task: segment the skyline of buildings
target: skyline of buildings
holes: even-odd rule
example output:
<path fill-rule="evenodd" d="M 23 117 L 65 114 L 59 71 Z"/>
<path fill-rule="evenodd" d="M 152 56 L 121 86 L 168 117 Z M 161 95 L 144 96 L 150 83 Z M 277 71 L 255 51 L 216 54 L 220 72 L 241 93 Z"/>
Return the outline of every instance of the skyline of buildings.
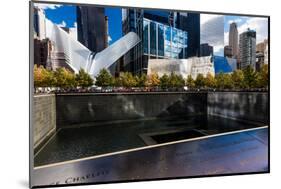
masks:
<path fill-rule="evenodd" d="M 223 16 L 217 16 L 213 15 L 207 20 L 202 15 L 206 16 L 207 14 L 181 12 L 135 9 L 122 9 L 121 19 L 122 21 L 122 37 L 131 32 L 135 32 L 139 37 L 141 42 L 123 56 L 117 60 L 108 68 L 113 75 L 118 76 L 119 72 L 128 71 L 134 74 L 148 73 L 148 67 L 155 62 L 162 62 L 166 61 L 167 65 L 171 63 L 173 59 L 178 59 L 184 62 L 197 62 L 198 66 L 202 64 L 205 69 L 197 69 L 195 63 L 192 63 L 194 73 L 201 72 L 205 74 L 205 70 L 209 69 L 204 62 L 202 57 L 213 56 L 212 62 L 214 69 L 214 74 L 222 71 L 226 73 L 231 72 L 237 69 L 244 69 L 248 64 L 252 66 L 254 70 L 259 70 L 263 64 L 268 63 L 268 43 L 256 44 L 258 34 L 253 30 L 249 30 L 256 33 L 250 35 L 248 31 L 240 33 L 238 25 L 235 21 L 228 21 L 229 32 L 228 37 L 228 44 L 225 44 L 225 20 Z M 107 17 L 105 8 L 98 7 L 76 6 L 77 38 L 73 35 L 73 28 L 62 25 L 57 25 L 67 33 L 71 35 L 73 39 L 77 40 L 92 52 L 92 57 L 97 53 L 102 51 L 114 43 L 109 44 L 110 36 L 109 22 L 112 17 Z M 65 52 L 61 51 L 55 51 L 51 43 L 47 49 L 44 40 L 44 35 L 49 32 L 44 23 L 47 18 L 41 9 L 35 7 L 34 20 L 34 35 L 39 42 L 37 46 L 42 49 L 36 59 L 39 65 L 43 64 L 41 60 L 44 60 L 53 69 L 61 66 L 66 67 L 69 62 L 69 58 Z M 222 55 L 217 55 L 218 49 L 223 40 Z M 46 54 L 50 57 L 47 61 Z M 170 68 L 170 72 L 175 71 Z M 47 50 L 52 52 L 43 52 Z M 154 60 L 159 58 L 159 61 Z"/>

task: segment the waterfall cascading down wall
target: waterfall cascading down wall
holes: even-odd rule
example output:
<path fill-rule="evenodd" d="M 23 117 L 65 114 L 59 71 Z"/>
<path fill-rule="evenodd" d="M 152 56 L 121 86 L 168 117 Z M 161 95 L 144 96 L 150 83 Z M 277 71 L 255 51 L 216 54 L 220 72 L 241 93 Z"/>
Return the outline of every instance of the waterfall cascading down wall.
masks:
<path fill-rule="evenodd" d="M 111 93 L 97 94 L 93 93 L 89 94 L 68 94 L 46 95 L 35 95 L 33 105 L 33 128 L 34 146 L 36 146 L 57 130 L 61 128 L 87 126 L 97 126 L 109 122 L 151 119 L 159 119 L 180 116 L 206 116 L 210 115 L 239 120 L 264 123 L 264 125 L 269 125 L 269 101 L 267 92 L 181 92 L 169 93 L 164 92 L 156 93 L 127 93 L 121 94 Z"/>
<path fill-rule="evenodd" d="M 81 125 L 82 124 L 92 123 L 93 126 L 100 122 L 105 122 L 143 119 L 162 118 L 173 116 L 187 116 L 206 115 L 207 111 L 207 93 L 138 93 L 140 94 L 132 93 L 127 93 L 125 94 L 80 94 L 66 95 L 62 94 L 56 96 L 57 104 L 57 122 L 58 128 L 68 127 L 77 124 Z"/>
<path fill-rule="evenodd" d="M 269 120 L 269 109 L 268 92 L 208 92 L 207 100 L 208 104 L 208 115 L 220 116 L 222 117 L 235 119 L 240 120 L 258 122 L 268 124 Z"/>

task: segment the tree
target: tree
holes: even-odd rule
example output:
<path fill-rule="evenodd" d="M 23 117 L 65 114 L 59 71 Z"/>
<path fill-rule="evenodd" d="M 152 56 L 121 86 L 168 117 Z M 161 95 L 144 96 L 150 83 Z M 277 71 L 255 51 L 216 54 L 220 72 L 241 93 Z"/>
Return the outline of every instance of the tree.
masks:
<path fill-rule="evenodd" d="M 131 74 L 133 73 L 127 72 L 122 72 L 119 77 L 115 79 L 115 86 L 129 87 L 133 87 L 137 86 L 137 82 L 135 77 Z"/>
<path fill-rule="evenodd" d="M 244 74 L 242 70 L 235 70 L 231 75 L 231 79 L 233 83 L 233 87 L 237 89 L 239 89 L 244 88 L 245 84 L 244 83 Z"/>
<path fill-rule="evenodd" d="M 160 82 L 160 81 L 159 77 L 157 73 L 152 73 L 152 74 L 148 76 L 148 86 L 153 87 L 159 86 Z"/>
<path fill-rule="evenodd" d="M 228 89 L 232 89 L 233 88 L 233 84 L 232 79 L 230 74 L 224 74 L 224 78 L 223 76 L 224 80 L 224 88 Z"/>
<path fill-rule="evenodd" d="M 136 76 L 135 79 L 137 84 L 135 85 L 138 87 L 145 87 L 147 84 L 147 75 L 145 74 L 141 74 L 141 76 Z"/>
<path fill-rule="evenodd" d="M 233 86 L 232 79 L 230 74 L 225 74 L 221 72 L 217 75 L 216 76 L 216 86 L 220 89 L 229 89 L 233 88 Z"/>
<path fill-rule="evenodd" d="M 269 87 L 268 86 L 268 81 L 269 77 L 268 72 L 268 65 L 266 64 L 264 65 L 263 65 L 259 73 L 258 72 L 258 76 L 257 83 L 258 87 L 265 88 Z"/>
<path fill-rule="evenodd" d="M 169 78 L 169 86 L 172 87 L 183 87 L 185 85 L 185 81 L 181 75 L 178 75 L 173 72 L 172 72 Z"/>
<path fill-rule="evenodd" d="M 55 80 L 54 73 L 51 71 L 46 69 L 42 66 L 38 67 L 37 65 L 34 65 L 34 70 L 33 68 L 34 76 L 34 87 L 51 87 L 55 85 Z"/>
<path fill-rule="evenodd" d="M 205 85 L 210 88 L 215 88 L 216 86 L 216 81 L 214 76 L 210 73 L 208 73 L 205 79 Z"/>
<path fill-rule="evenodd" d="M 249 88 L 253 88 L 257 87 L 257 80 L 258 76 L 257 74 L 251 66 L 247 66 L 243 71 L 244 77 L 244 82 L 246 87 Z"/>
<path fill-rule="evenodd" d="M 176 83 L 176 87 L 181 87 L 185 86 L 185 81 L 183 77 L 181 76 L 183 75 L 176 75 L 177 82 Z"/>
<path fill-rule="evenodd" d="M 195 82 L 196 87 L 200 88 L 205 86 L 205 79 L 203 75 L 203 73 L 202 75 L 201 73 L 197 75 Z"/>
<path fill-rule="evenodd" d="M 105 87 L 114 85 L 113 84 L 113 78 L 109 72 L 105 69 L 104 69 L 100 70 L 100 71 L 97 77 L 96 76 L 96 80 L 95 84 L 98 86 Z"/>
<path fill-rule="evenodd" d="M 54 72 L 50 70 L 48 70 L 44 68 L 43 68 L 42 72 L 44 77 L 43 86 L 44 87 L 51 87 L 55 86 L 56 82 L 56 79 L 54 75 Z"/>
<path fill-rule="evenodd" d="M 186 83 L 187 87 L 192 89 L 193 88 L 195 87 L 195 82 L 191 75 L 188 75 Z"/>
<path fill-rule="evenodd" d="M 73 73 L 65 68 L 58 68 L 54 73 L 55 81 L 56 79 L 55 86 L 63 88 L 75 87 L 76 85 L 75 77 L 74 73 Z"/>
<path fill-rule="evenodd" d="M 34 79 L 34 87 L 41 87 L 43 82 L 42 70 L 40 66 L 39 68 L 35 63 L 33 71 Z"/>
<path fill-rule="evenodd" d="M 76 84 L 81 87 L 89 87 L 93 85 L 93 80 L 89 74 L 85 72 L 85 70 L 84 69 L 80 69 L 78 74 L 76 74 L 75 81 L 76 79 Z"/>
<path fill-rule="evenodd" d="M 114 77 L 112 82 L 113 86 L 117 87 L 121 87 L 122 85 L 122 81 L 121 74 L 123 73 L 120 73 L 120 76 L 115 78 Z"/>
<path fill-rule="evenodd" d="M 169 76 L 166 74 L 164 74 L 160 79 L 160 84 L 161 88 L 164 88 L 162 89 L 169 87 Z"/>

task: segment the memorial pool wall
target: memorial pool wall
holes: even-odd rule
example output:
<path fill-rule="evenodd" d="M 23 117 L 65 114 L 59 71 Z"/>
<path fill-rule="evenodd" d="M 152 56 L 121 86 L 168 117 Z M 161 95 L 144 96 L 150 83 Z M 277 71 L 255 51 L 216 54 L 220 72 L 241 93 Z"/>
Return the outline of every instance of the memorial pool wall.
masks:
<path fill-rule="evenodd" d="M 200 116 L 206 116 L 210 115 L 233 119 L 256 122 L 261 122 L 267 125 L 269 121 L 269 101 L 267 92 L 152 92 L 148 93 L 85 93 L 38 95 L 34 96 L 33 101 L 33 126 L 34 146 L 43 141 L 56 130 L 67 127 L 94 126 L 114 122 L 130 121 L 150 119 L 162 119 L 179 116 L 189 117 Z"/>

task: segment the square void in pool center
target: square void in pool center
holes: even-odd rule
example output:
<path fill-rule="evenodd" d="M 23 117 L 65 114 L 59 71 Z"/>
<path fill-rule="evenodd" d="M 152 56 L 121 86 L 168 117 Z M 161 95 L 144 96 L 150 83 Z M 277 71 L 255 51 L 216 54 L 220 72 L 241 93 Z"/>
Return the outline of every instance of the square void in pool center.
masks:
<path fill-rule="evenodd" d="M 196 129 L 189 129 L 185 130 L 174 130 L 159 132 L 154 133 L 150 133 L 140 134 L 140 136 L 147 145 L 154 145 L 156 144 L 167 143 L 182 140 L 196 138 L 201 137 L 207 135 L 207 133 L 205 133 Z"/>

